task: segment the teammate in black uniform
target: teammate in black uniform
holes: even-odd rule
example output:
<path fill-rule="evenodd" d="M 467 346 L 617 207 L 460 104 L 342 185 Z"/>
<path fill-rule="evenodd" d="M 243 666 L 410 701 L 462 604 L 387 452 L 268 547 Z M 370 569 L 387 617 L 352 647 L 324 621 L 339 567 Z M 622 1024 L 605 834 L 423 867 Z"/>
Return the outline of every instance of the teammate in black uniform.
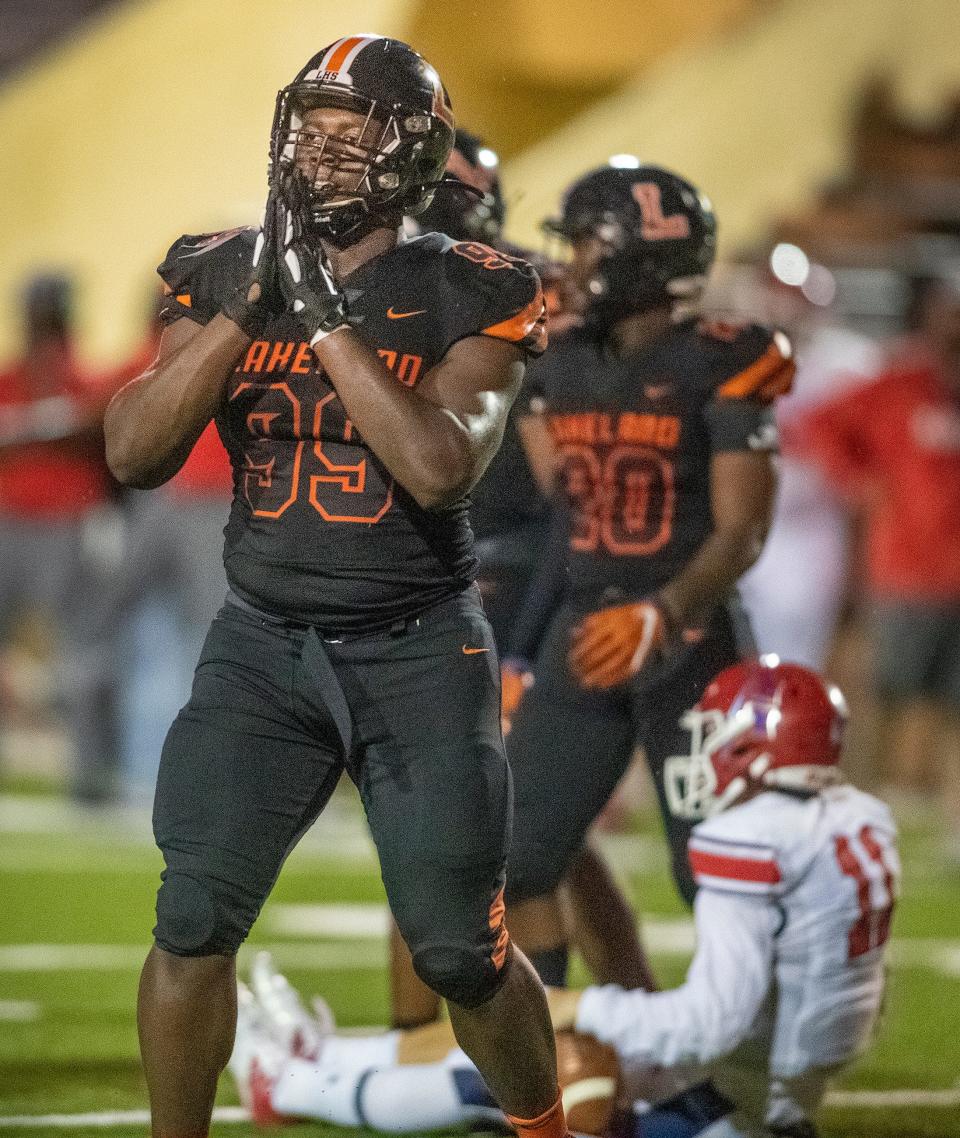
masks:
<path fill-rule="evenodd" d="M 553 449 L 542 416 L 532 412 L 540 397 L 525 382 L 507 420 L 502 445 L 471 494 L 470 516 L 479 564 L 477 581 L 501 657 L 517 633 L 517 621 L 534 570 L 562 525 L 551 527 L 549 502 L 543 490 L 552 480 Z M 652 975 L 636 933 L 634 916 L 601 858 L 587 847 L 578 856 L 565 880 L 580 948 L 597 981 L 651 987 Z M 430 206 L 411 223 L 419 232 L 438 231 L 460 240 L 482 240 L 511 255 L 530 256 L 505 241 L 502 232 L 506 211 L 495 153 L 477 137 L 459 127 L 446 171 L 469 189 L 436 195 Z M 440 1015 L 440 1004 L 433 992 L 416 979 L 407 949 L 395 925 L 391 922 L 391 1016 L 394 1027 L 409 1027 L 431 1022 Z M 565 268 L 536 256 L 533 260 L 544 283 L 551 328 L 577 321 L 576 313 L 570 313 Z M 523 691 L 525 680 L 505 659 L 502 669 L 502 708 L 507 717 Z M 608 944 L 617 944 L 616 953 L 609 952 Z"/>
<path fill-rule="evenodd" d="M 590 298 L 585 324 L 557 341 L 533 375 L 540 384 L 571 516 L 566 593 L 535 661 L 535 685 L 521 705 L 508 742 L 515 782 L 515 826 L 507 879 L 512 928 L 549 983 L 563 980 L 566 942 L 554 892 L 572 856 L 625 770 L 636 742 L 643 744 L 666 824 L 678 887 L 688 900 L 694 889 L 684 853 L 690 821 L 669 815 L 661 778 L 664 759 L 686 746 L 677 725 L 683 708 L 696 701 L 711 675 L 738 658 L 746 630 L 734 608 L 735 582 L 760 553 L 774 496 L 772 400 L 790 387 L 793 369 L 786 337 L 755 325 L 740 327 L 681 316 L 678 306 L 698 295 L 714 256 L 715 222 L 709 203 L 688 182 L 665 170 L 645 165 L 635 169 L 605 167 L 588 174 L 570 188 L 557 229 L 573 244 L 575 267 Z"/>
<path fill-rule="evenodd" d="M 421 977 L 448 1000 L 456 1035 L 505 1109 L 543 1138 L 565 1134 L 549 1020 L 541 986 L 505 931 L 502 896 L 511 784 L 500 735 L 497 654 L 472 581 L 476 568 L 464 497 L 495 451 L 527 357 L 544 348 L 542 292 L 533 269 L 484 245 L 433 235 L 399 244 L 400 217 L 425 207 L 438 183 L 453 140 L 453 117 L 437 73 L 406 45 L 378 36 L 349 36 L 318 53 L 278 98 L 271 143 L 271 187 L 262 228 L 177 240 L 160 269 L 169 291 L 159 362 L 116 396 L 106 420 L 108 459 L 120 480 L 143 489 L 161 484 L 177 470 L 212 416 L 233 463 L 235 491 L 224 551 L 230 594 L 208 635 L 189 700 L 166 739 L 158 782 L 153 828 L 166 860 L 152 948 L 140 983 L 140 1032 L 156 1134 L 179 1138 L 206 1133 L 218 1075 L 230 1054 L 236 1015 L 235 956 L 293 844 L 322 810 L 343 768 L 356 780 L 377 846 L 388 898 Z"/>
<path fill-rule="evenodd" d="M 525 428 L 532 422 L 521 391 L 506 421 L 501 446 L 470 495 L 469 514 L 478 566 L 477 581 L 485 612 L 501 655 L 518 609 L 524 598 L 537 553 L 542 547 L 548 521 L 548 503 L 535 478 L 526 453 Z M 460 242 L 485 242 L 502 252 L 523 257 L 523 252 L 504 243 L 502 232 L 506 206 L 499 179 L 499 159 L 478 137 L 458 126 L 445 172 L 449 183 L 419 215 L 404 220 L 407 233 L 441 233 Z M 414 974 L 409 952 L 395 924 L 391 921 L 391 1019 L 395 1026 L 409 1027 L 433 1021 L 441 1015 L 440 1000 Z M 537 264 L 538 273 L 543 277 L 543 267 Z"/>
<path fill-rule="evenodd" d="M 522 391 L 507 421 L 500 449 L 471 493 L 470 520 L 476 541 L 475 550 L 479 563 L 478 582 L 486 614 L 501 653 L 512 629 L 518 608 L 523 601 L 536 557 L 546 538 L 549 522 L 549 505 L 528 459 L 526 430 L 531 417 Z M 558 268 L 506 243 L 502 232 L 507 210 L 500 182 L 498 156 L 476 136 L 458 126 L 454 145 L 446 170 L 466 188 L 436 195 L 431 205 L 414 221 L 421 232 L 440 232 L 459 241 L 483 241 L 503 252 L 533 262 L 542 280 L 548 281 Z"/>

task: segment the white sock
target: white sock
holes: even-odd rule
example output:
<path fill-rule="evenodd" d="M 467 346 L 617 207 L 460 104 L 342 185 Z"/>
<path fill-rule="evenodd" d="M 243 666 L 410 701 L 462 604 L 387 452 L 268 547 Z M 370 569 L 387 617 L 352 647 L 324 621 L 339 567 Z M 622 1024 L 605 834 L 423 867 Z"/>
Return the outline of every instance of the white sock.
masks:
<path fill-rule="evenodd" d="M 335 1068 L 294 1058 L 286 1064 L 275 1085 L 271 1096 L 274 1109 L 281 1114 L 318 1119 L 342 1126 L 363 1126 L 398 1133 L 443 1129 L 487 1120 L 498 1115 L 489 1105 L 463 1101 L 455 1072 L 439 1063 L 397 1066 L 380 1069 Z"/>
<path fill-rule="evenodd" d="M 357 1126 L 361 1124 L 356 1102 L 356 1092 L 362 1072 L 357 1069 L 345 1069 L 301 1059 L 290 1059 L 284 1065 L 271 1091 L 271 1104 L 276 1112 L 286 1115 L 319 1119 L 344 1126 Z"/>
<path fill-rule="evenodd" d="M 365 1036 L 361 1035 L 355 1036 L 332 1035 L 324 1041 L 321 1056 L 322 1065 L 340 1068 L 382 1068 L 396 1065 L 401 1031 L 394 1031 Z"/>

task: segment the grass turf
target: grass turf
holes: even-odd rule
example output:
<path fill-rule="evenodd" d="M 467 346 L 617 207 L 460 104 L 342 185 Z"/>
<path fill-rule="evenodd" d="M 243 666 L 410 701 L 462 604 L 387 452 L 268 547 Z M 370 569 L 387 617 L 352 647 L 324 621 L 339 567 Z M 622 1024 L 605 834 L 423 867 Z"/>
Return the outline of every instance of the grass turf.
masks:
<path fill-rule="evenodd" d="M 36 1004 L 38 1018 L 0 1020 L 0 1117 L 144 1109 L 147 1095 L 138 1063 L 134 1010 L 139 959 L 148 941 L 160 859 L 150 844 L 146 816 L 118 827 L 110 817 L 81 819 L 51 832 L 16 824 L 18 800 L 24 808 L 41 800 L 5 798 L 3 807 L 7 824 L 0 827 L 0 961 L 6 945 L 73 945 L 66 958 L 81 957 L 83 945 L 112 946 L 117 958 L 109 969 L 65 969 L 55 960 L 18 969 L 8 956 L 0 972 L 0 1009 Z M 902 835 L 906 887 L 895 919 L 890 989 L 884 1021 L 875 1046 L 837 1085 L 847 1089 L 941 1089 L 956 1086 L 960 1077 L 960 876 L 945 875 L 938 865 L 935 835 L 924 825 L 912 825 Z M 282 934 L 270 922 L 275 907 L 293 904 L 383 903 L 376 865 L 367 857 L 333 856 L 318 839 L 292 856 L 250 941 L 299 948 L 287 975 L 301 990 L 323 992 L 343 1025 L 374 1025 L 387 1019 L 387 993 L 383 946 L 375 940 L 312 940 Z M 960 1110 L 930 1107 L 831 1107 L 823 1111 L 824 1138 L 883 1138 L 960 1137 Z M 625 880 L 638 907 L 655 919 L 685 915 L 672 890 L 653 826 L 638 869 L 627 862 Z M 128 1136 L 145 1134 L 145 1126 L 26 1129 L 0 1126 L 0 1134 Z M 667 984 L 682 977 L 686 958 L 673 954 L 655 958 Z M 294 1133 L 336 1138 L 335 1128 L 303 1124 Z M 219 1126 L 221 1134 L 246 1138 L 254 1129 L 244 1123 Z M 230 1079 L 222 1080 L 218 1101 L 224 1105 L 238 1102 Z M 334 967 L 309 966 L 313 945 Z"/>

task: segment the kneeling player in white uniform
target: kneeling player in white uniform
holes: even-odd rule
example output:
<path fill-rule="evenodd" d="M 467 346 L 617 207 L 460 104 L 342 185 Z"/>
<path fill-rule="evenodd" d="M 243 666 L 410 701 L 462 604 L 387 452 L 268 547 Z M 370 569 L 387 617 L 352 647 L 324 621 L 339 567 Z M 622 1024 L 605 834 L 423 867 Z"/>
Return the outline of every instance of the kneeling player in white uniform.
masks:
<path fill-rule="evenodd" d="M 685 982 L 678 989 L 653 993 L 608 987 L 550 994 L 555 1027 L 592 1036 L 615 1049 L 621 1065 L 620 1097 L 636 1098 L 635 1083 L 655 1068 L 671 1069 L 690 1084 L 708 1077 L 729 1103 L 729 1116 L 719 1121 L 718 1095 L 700 1092 L 649 1108 L 650 1092 L 614 1124 L 617 1134 L 648 1138 L 661 1134 L 810 1138 L 828 1080 L 868 1043 L 881 1003 L 884 979 L 883 956 L 900 874 L 894 823 L 884 804 L 844 783 L 838 765 L 847 711 L 842 694 L 815 673 L 770 657 L 724 670 L 685 719 L 692 733 L 691 754 L 668 760 L 667 782 L 674 810 L 701 819 L 689 840 L 689 858 L 699 887 L 695 904 L 697 948 Z M 445 1025 L 369 1037 L 313 1036 L 293 990 L 261 961 L 261 975 L 245 1004 L 232 1068 L 256 1116 L 273 1112 L 404 1132 L 489 1121 L 492 1103 Z M 574 1099 L 597 1077 L 596 1094 L 611 1082 L 599 1048 L 573 1062 Z M 593 1110 L 593 1117 L 608 1125 L 610 1111 Z"/>

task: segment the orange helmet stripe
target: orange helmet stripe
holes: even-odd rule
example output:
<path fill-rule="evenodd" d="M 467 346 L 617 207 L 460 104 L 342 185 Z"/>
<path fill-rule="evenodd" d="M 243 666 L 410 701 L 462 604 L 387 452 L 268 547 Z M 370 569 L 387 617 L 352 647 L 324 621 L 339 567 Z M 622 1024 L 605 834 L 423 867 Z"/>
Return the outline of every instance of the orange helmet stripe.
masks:
<path fill-rule="evenodd" d="M 331 46 L 321 63 L 321 70 L 336 72 L 340 71 L 353 51 L 376 37 L 364 36 L 352 36 L 341 39 Z"/>

